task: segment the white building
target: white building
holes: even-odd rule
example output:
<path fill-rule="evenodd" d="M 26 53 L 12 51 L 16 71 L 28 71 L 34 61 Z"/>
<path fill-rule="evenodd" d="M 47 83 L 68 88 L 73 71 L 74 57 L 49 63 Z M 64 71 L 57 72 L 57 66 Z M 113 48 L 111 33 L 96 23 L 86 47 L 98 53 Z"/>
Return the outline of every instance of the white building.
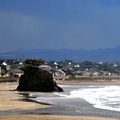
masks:
<path fill-rule="evenodd" d="M 51 70 L 51 67 L 48 65 L 41 65 L 37 67 L 40 69 L 45 70 Z"/>

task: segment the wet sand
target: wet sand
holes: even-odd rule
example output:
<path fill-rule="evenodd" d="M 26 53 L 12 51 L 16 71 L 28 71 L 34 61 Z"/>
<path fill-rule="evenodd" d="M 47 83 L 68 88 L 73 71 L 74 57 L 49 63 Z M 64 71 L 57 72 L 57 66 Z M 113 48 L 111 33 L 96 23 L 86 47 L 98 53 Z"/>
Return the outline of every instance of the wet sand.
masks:
<path fill-rule="evenodd" d="M 56 115 L 50 111 L 49 112 L 49 108 L 56 107 L 54 106 L 48 105 L 44 105 L 39 103 L 28 101 L 30 102 L 24 101 L 25 97 L 25 96 L 22 95 L 18 93 L 20 92 L 14 91 L 10 91 L 16 88 L 18 84 L 18 82 L 10 82 L 8 83 L 0 83 L 0 120 L 17 120 L 18 118 L 22 120 L 26 120 L 30 119 L 31 120 L 35 119 L 36 120 L 111 120 L 109 119 L 114 120 L 116 119 L 106 118 L 91 117 L 77 116 L 67 116 L 64 114 L 60 115 Z M 42 109 L 48 109 L 48 112 L 46 113 L 42 113 Z M 68 81 L 65 83 L 65 81 L 56 81 L 60 83 L 64 83 L 66 84 Z M 76 83 L 75 81 L 71 83 Z M 119 82 L 115 83 L 118 84 L 118 83 Z M 35 111 L 36 109 L 37 111 L 37 112 Z"/>

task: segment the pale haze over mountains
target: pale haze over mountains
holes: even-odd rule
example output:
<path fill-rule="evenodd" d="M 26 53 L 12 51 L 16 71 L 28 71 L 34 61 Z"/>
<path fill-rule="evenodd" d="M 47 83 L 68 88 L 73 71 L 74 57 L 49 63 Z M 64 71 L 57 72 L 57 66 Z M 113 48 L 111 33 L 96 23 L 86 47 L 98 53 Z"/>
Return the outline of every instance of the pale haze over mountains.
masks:
<path fill-rule="evenodd" d="M 38 58 L 48 61 L 62 61 L 66 59 L 67 59 L 79 62 L 82 61 L 90 61 L 94 62 L 92 61 L 99 62 L 97 61 L 109 62 L 113 62 L 120 61 L 120 45 L 119 47 L 108 49 L 100 49 L 84 50 L 81 49 L 81 50 L 64 49 L 57 49 L 59 50 L 51 49 L 36 49 L 24 50 L 20 49 L 22 50 L 17 50 L 9 52 L 3 53 L 0 54 L 0 58 L 7 59 L 7 58 L 11 59 L 16 58 L 21 59 L 34 58 L 32 59 L 37 58 Z"/>

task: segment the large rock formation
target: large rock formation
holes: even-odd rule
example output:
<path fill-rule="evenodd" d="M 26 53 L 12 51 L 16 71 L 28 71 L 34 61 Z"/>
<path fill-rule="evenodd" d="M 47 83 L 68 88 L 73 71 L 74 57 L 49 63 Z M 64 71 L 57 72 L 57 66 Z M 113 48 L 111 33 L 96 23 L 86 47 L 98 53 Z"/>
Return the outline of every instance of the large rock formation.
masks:
<path fill-rule="evenodd" d="M 24 70 L 24 74 L 21 77 L 19 81 L 19 84 L 17 88 L 18 91 L 31 91 L 46 92 L 55 92 L 53 91 L 63 92 L 63 89 L 59 87 L 53 79 L 52 75 L 48 72 L 43 70 L 41 70 L 37 67 L 29 67 L 31 66 L 27 67 L 28 68 Z"/>

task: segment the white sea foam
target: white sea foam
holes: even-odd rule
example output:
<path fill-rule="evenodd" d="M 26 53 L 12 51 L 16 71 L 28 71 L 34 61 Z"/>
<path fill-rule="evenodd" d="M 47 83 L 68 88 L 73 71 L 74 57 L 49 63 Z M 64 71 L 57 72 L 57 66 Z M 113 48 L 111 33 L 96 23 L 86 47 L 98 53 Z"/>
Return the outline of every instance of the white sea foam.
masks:
<path fill-rule="evenodd" d="M 74 106 L 76 105 L 75 101 L 79 99 L 83 99 L 90 103 L 91 104 L 96 108 L 104 109 L 108 110 L 119 111 L 120 113 L 120 86 L 115 86 L 117 85 L 111 86 L 106 86 L 88 85 L 80 85 L 82 86 L 76 85 L 62 85 L 63 89 L 65 89 L 65 92 L 46 93 L 34 92 L 29 94 L 30 98 L 36 101 L 41 102 L 52 104 L 58 105 L 71 106 L 69 105 Z M 66 102 L 69 101 L 70 103 Z"/>
<path fill-rule="evenodd" d="M 61 85 L 61 84 L 58 86 L 66 88 L 67 87 L 69 87 L 69 85 Z"/>
<path fill-rule="evenodd" d="M 68 96 L 66 97 L 73 98 L 82 98 L 88 102 L 92 104 L 93 104 L 94 107 L 104 109 L 112 110 L 116 111 L 120 111 L 120 86 L 108 86 L 99 88 L 92 87 L 85 89 L 80 89 L 72 91 L 71 92 L 70 96 Z"/>

